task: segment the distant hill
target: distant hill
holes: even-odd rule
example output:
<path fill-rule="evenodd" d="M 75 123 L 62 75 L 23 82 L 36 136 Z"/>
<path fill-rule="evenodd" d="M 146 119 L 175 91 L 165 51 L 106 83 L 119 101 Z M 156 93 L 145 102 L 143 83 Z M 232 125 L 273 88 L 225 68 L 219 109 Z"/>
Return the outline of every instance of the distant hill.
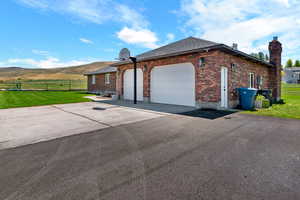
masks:
<path fill-rule="evenodd" d="M 114 62 L 95 62 L 90 64 L 75 66 L 61 68 L 41 69 L 32 69 L 16 67 L 12 67 L 0 68 L 0 81 L 11 81 L 20 79 L 23 80 L 83 80 L 86 78 L 82 75 L 85 73 L 95 71 L 105 67 L 108 65 L 112 64 Z"/>

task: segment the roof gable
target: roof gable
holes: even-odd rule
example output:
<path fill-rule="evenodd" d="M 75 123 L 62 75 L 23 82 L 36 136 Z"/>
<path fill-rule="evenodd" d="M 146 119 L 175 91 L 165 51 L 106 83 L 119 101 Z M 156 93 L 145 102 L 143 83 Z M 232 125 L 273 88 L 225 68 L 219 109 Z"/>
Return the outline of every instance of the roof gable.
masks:
<path fill-rule="evenodd" d="M 197 38 L 193 37 L 188 37 L 188 38 L 169 44 L 161 47 L 144 53 L 137 56 L 137 59 L 141 60 L 145 59 L 149 59 L 149 58 L 162 56 L 176 53 L 181 52 L 189 51 L 191 50 L 205 48 L 215 46 L 220 44 L 213 42 Z"/>
<path fill-rule="evenodd" d="M 117 70 L 117 68 L 112 66 L 108 66 L 106 67 L 105 67 L 99 70 L 92 72 L 87 73 L 84 75 L 91 75 L 100 74 L 109 73 L 116 72 Z"/>

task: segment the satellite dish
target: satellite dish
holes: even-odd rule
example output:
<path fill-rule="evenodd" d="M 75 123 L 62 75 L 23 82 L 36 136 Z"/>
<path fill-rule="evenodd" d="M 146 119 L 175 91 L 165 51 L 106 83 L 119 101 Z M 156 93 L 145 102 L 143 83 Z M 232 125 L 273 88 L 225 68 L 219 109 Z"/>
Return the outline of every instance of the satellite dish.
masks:
<path fill-rule="evenodd" d="M 126 48 L 124 48 L 120 51 L 119 56 L 119 60 L 122 61 L 129 60 L 130 56 L 130 51 Z"/>

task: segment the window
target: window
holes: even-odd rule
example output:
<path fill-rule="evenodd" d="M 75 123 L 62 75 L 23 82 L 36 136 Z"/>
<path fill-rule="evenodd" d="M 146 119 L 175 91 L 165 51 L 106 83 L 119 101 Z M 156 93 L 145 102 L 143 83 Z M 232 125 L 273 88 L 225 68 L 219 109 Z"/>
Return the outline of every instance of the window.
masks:
<path fill-rule="evenodd" d="M 110 74 L 108 73 L 106 74 L 105 75 L 105 84 L 110 84 Z"/>
<path fill-rule="evenodd" d="M 92 75 L 92 84 L 96 84 L 96 76 L 94 75 Z"/>
<path fill-rule="evenodd" d="M 259 75 L 258 74 L 256 79 L 257 87 L 258 89 L 262 89 L 263 83 L 263 77 Z"/>
<path fill-rule="evenodd" d="M 263 84 L 263 77 L 259 75 L 258 77 L 257 75 L 257 84 L 260 86 L 264 85 Z"/>
<path fill-rule="evenodd" d="M 249 88 L 255 88 L 255 80 L 254 73 L 249 73 Z"/>

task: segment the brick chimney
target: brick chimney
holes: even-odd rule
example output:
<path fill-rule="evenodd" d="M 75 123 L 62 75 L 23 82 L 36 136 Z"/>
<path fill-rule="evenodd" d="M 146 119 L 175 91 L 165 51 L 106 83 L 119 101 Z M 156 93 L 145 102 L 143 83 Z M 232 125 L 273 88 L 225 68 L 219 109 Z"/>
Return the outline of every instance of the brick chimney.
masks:
<path fill-rule="evenodd" d="M 273 96 L 274 100 L 279 101 L 281 98 L 281 73 L 282 67 L 281 63 L 282 45 L 278 40 L 278 38 L 277 36 L 273 38 L 273 39 L 269 44 L 270 63 L 274 66 L 271 71 L 270 83 L 270 87 L 273 88 Z"/>

